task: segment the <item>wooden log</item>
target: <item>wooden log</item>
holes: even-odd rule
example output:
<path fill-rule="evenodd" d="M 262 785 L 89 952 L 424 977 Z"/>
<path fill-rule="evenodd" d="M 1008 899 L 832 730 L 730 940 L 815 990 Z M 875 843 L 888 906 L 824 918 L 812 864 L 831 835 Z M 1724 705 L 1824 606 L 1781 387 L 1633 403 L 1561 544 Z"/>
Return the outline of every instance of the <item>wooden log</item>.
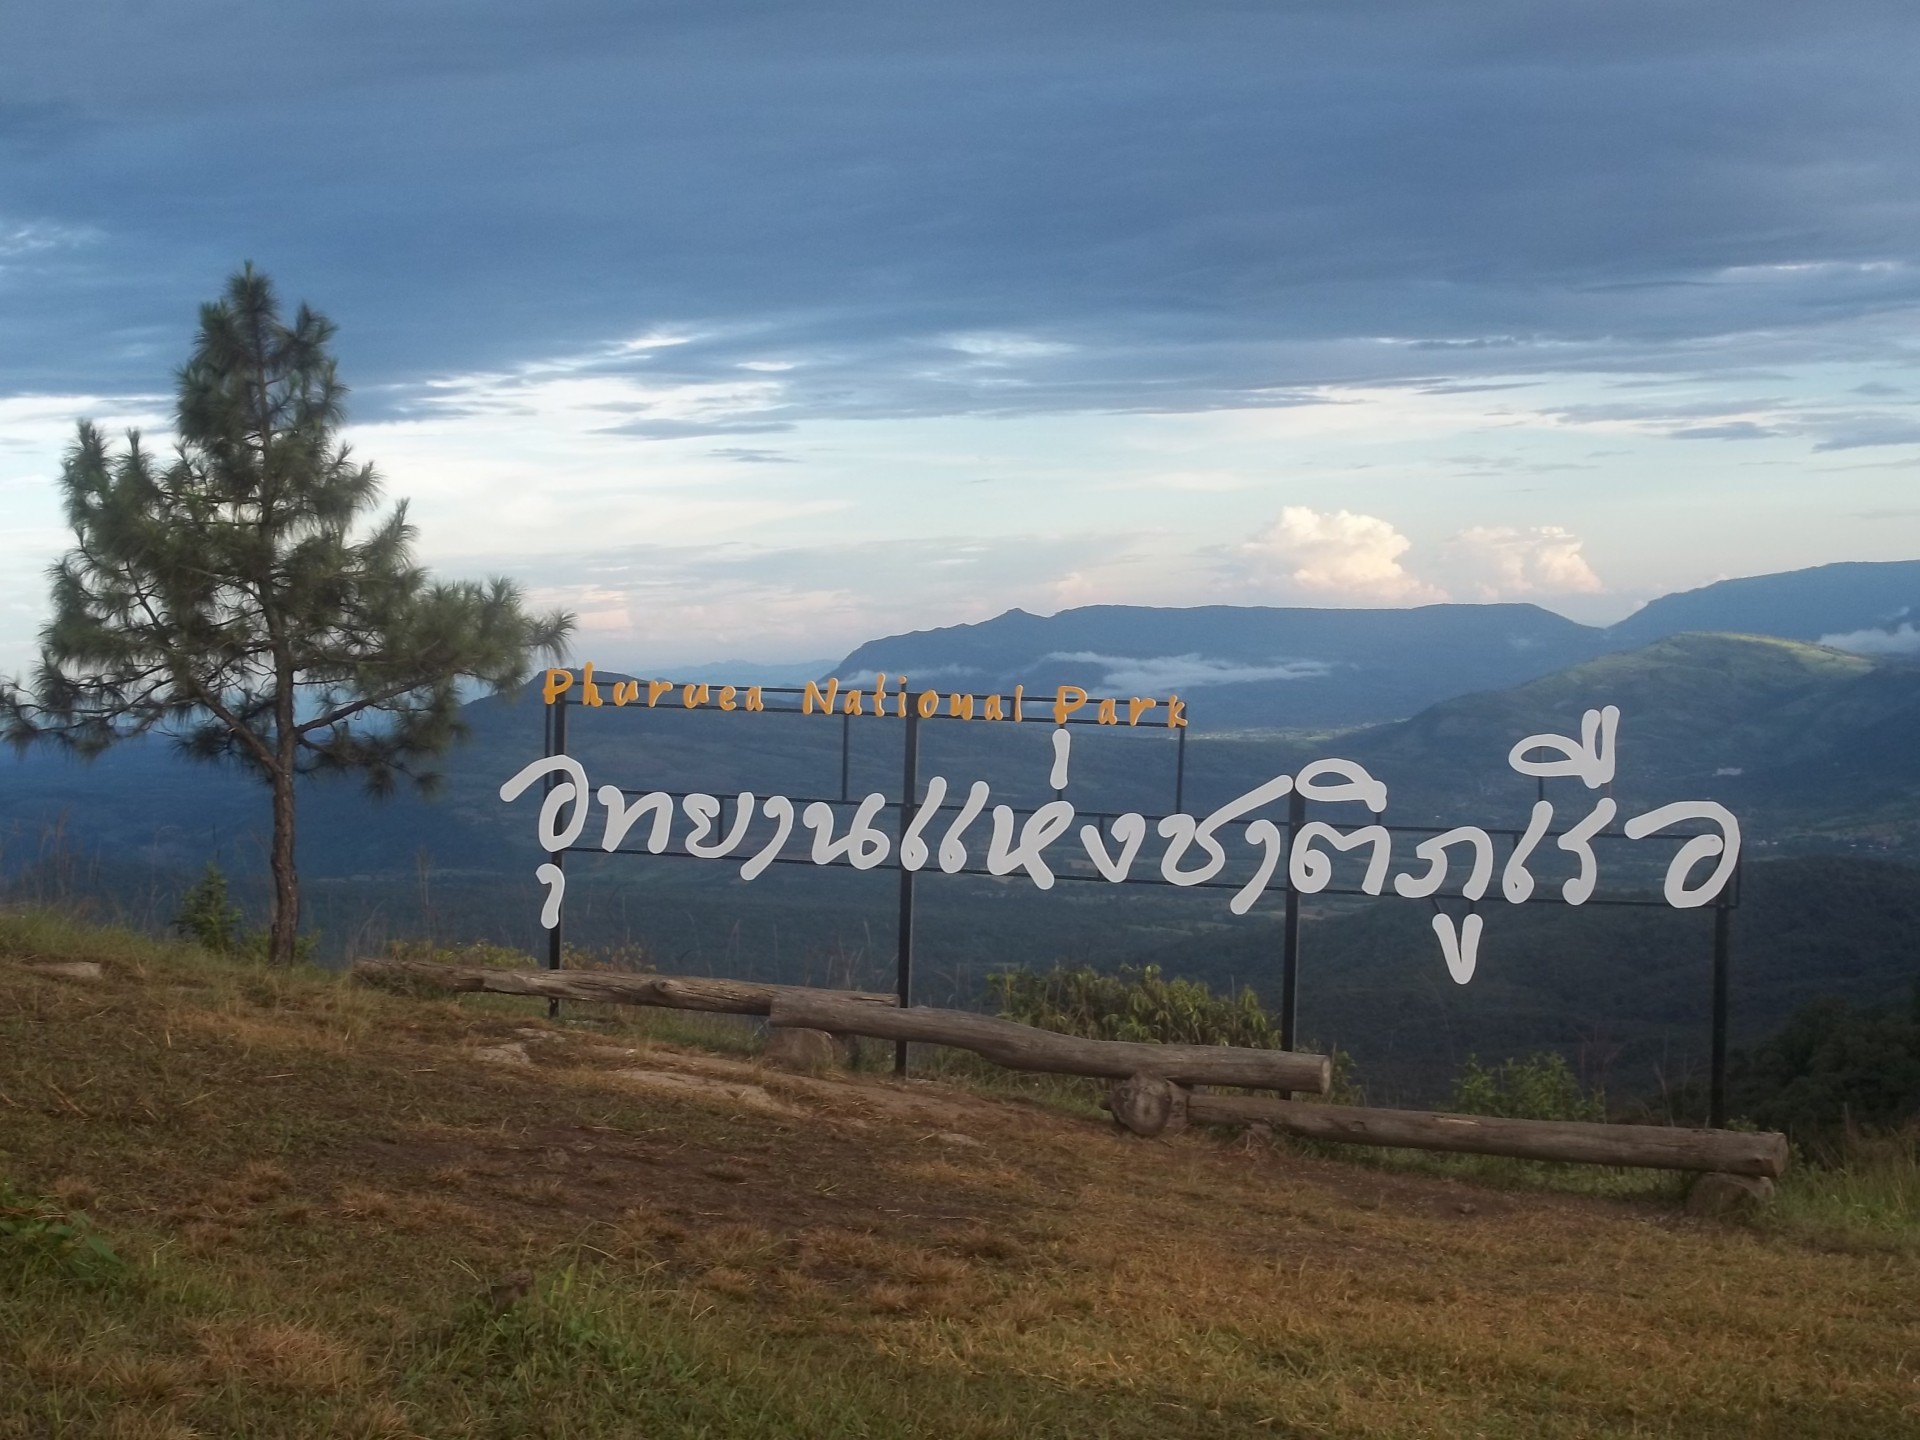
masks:
<path fill-rule="evenodd" d="M 1698 1171 L 1775 1178 L 1787 1167 L 1788 1147 L 1784 1135 L 1673 1127 L 1531 1120 L 1295 1102 L 1264 1097 L 1194 1094 L 1187 1102 L 1191 1123 L 1265 1123 L 1295 1136 L 1357 1144 L 1508 1156 L 1517 1158 Z"/>
<path fill-rule="evenodd" d="M 1108 1089 L 1107 1106 L 1117 1123 L 1136 1135 L 1152 1139 L 1162 1134 L 1178 1134 L 1186 1128 L 1189 1093 L 1186 1088 L 1154 1075 L 1136 1074 L 1125 1079 L 1111 1082 Z"/>
<path fill-rule="evenodd" d="M 1326 1093 L 1332 1070 L 1325 1055 L 1221 1046 L 1106 1041 L 1067 1036 L 1010 1021 L 959 1011 L 921 1007 L 885 1010 L 816 990 L 792 990 L 776 997 L 769 1017 L 776 1027 L 797 1026 L 868 1035 L 883 1039 L 926 1042 L 970 1050 L 1011 1069 L 1121 1079 L 1138 1074 L 1152 1075 L 1184 1085 L 1205 1084 Z"/>
<path fill-rule="evenodd" d="M 388 987 L 415 985 L 455 992 L 480 992 L 549 997 L 588 1002 L 642 1005 L 711 1012 L 766 1015 L 780 994 L 828 993 L 858 1010 L 897 1004 L 895 995 L 870 992 L 818 992 L 802 987 L 697 977 L 581 970 L 508 970 L 407 960 L 371 958 L 357 961 L 351 970 L 356 979 Z"/>

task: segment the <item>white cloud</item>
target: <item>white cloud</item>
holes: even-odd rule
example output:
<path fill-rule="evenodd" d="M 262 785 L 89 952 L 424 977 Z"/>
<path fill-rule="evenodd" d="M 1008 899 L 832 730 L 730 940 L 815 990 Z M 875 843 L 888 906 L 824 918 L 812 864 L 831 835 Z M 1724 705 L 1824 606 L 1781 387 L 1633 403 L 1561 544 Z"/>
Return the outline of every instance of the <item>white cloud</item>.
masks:
<path fill-rule="evenodd" d="M 67 226 L 44 221 L 12 222 L 0 220 L 0 259 L 9 259 L 56 250 L 68 249 L 95 242 L 100 238 L 100 232 L 90 227 Z"/>
<path fill-rule="evenodd" d="M 1107 671 L 1100 684 L 1111 691 L 1143 694 L 1208 686 L 1271 680 L 1290 681 L 1325 677 L 1334 668 L 1326 662 L 1308 659 L 1287 660 L 1258 664 L 1213 659 L 1196 653 L 1142 658 L 1103 655 L 1093 652 L 1058 652 L 1045 656 L 1045 660 L 1100 664 Z"/>
<path fill-rule="evenodd" d="M 1057 609 L 1069 609 L 1108 602 L 1109 597 L 1107 587 L 1098 579 L 1078 569 L 1067 573 L 1052 583 L 1049 594 L 1053 606 Z"/>
<path fill-rule="evenodd" d="M 655 330 L 608 346 L 607 354 L 611 359 L 635 356 L 658 350 L 689 344 L 697 337 L 691 334 L 666 332 Z"/>
<path fill-rule="evenodd" d="M 421 411 L 449 416 L 506 415 L 561 424 L 582 432 L 625 430 L 639 435 L 655 424 L 671 433 L 706 428 L 719 431 L 761 422 L 782 403 L 780 382 L 769 380 L 655 383 L 621 374 L 543 374 L 525 372 L 515 375 L 470 375 L 430 381 L 416 403 Z"/>
<path fill-rule="evenodd" d="M 1861 655 L 1885 655 L 1920 656 L 1920 631 L 1909 622 L 1904 622 L 1892 630 L 1868 629 L 1851 632 L 1821 635 L 1819 644 Z"/>
<path fill-rule="evenodd" d="M 986 673 L 978 667 L 956 664 L 943 665 L 914 668 L 911 675 L 905 678 L 917 684 L 932 685 L 940 683 L 969 683 Z M 856 688 L 871 685 L 881 673 L 871 669 L 862 669 L 848 673 L 840 673 L 839 677 L 847 688 Z"/>
<path fill-rule="evenodd" d="M 1385 519 L 1344 511 L 1320 512 L 1304 506 L 1288 506 L 1270 526 L 1239 548 L 1260 569 L 1281 571 L 1288 582 L 1315 597 L 1385 603 L 1426 603 L 1445 599 L 1445 594 L 1407 571 L 1400 562 L 1412 543 Z"/>
<path fill-rule="evenodd" d="M 568 372 L 559 364 L 550 369 L 447 377 L 405 395 L 398 414 L 347 429 L 357 451 L 375 462 L 394 495 L 409 496 L 422 529 L 424 559 L 437 565 L 454 556 L 499 553 L 507 536 L 518 553 L 563 553 L 666 536 L 687 544 L 744 538 L 774 524 L 795 524 L 845 511 L 850 500 L 789 483 L 784 477 L 799 466 L 738 464 L 739 458 L 769 458 L 773 452 L 714 450 L 713 439 L 780 429 L 770 415 L 780 404 L 779 380 L 739 378 L 722 383 L 658 382 L 628 374 Z"/>
<path fill-rule="evenodd" d="M 1478 599 L 1489 601 L 1531 595 L 1597 594 L 1605 588 L 1582 554 L 1583 540 L 1561 526 L 1530 527 L 1480 526 L 1461 531 L 1448 543 L 1449 556 L 1462 579 L 1462 588 L 1469 589 Z"/>
<path fill-rule="evenodd" d="M 1063 343 L 1040 340 L 1017 334 L 975 332 L 953 334 L 942 337 L 941 342 L 948 348 L 989 361 L 1038 358 L 1068 353 L 1073 347 Z"/>
<path fill-rule="evenodd" d="M 1070 536 L 985 547 L 980 565 L 941 569 L 931 563 L 957 548 L 981 548 L 974 540 L 942 537 L 778 546 L 730 542 L 673 546 L 626 543 L 595 552 L 470 554 L 436 570 L 453 574 L 506 574 L 523 584 L 535 606 L 571 609 L 582 617 L 582 637 L 574 652 L 604 667 L 642 671 L 665 664 L 706 663 L 723 654 L 794 660 L 849 652 L 879 637 L 988 618 L 1011 607 L 1044 610 L 1049 582 L 1039 577 L 1069 568 L 1075 556 L 1097 565 L 1104 545 L 1100 537 Z"/>
<path fill-rule="evenodd" d="M 1137 483 L 1139 488 L 1154 491 L 1174 491 L 1201 494 L 1228 494 L 1251 489 L 1255 482 L 1247 476 L 1232 470 L 1204 471 L 1203 470 L 1165 472 L 1144 477 Z"/>

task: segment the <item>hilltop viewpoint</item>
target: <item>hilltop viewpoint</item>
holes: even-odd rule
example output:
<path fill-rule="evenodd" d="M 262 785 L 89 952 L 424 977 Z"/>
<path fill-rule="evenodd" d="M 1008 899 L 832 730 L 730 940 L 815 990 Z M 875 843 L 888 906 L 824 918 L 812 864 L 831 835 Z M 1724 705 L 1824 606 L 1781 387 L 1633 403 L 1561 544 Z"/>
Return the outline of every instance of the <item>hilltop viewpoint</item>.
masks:
<path fill-rule="evenodd" d="M 0 916 L 0 1436 L 150 1437 L 1235 1436 L 1891 1436 L 1920 1433 L 1920 1307 L 1912 1146 L 1858 1154 L 1845 1172 L 1795 1164 L 1770 1211 L 1744 1219 L 1688 1215 L 1679 1183 L 1660 1174 L 1323 1149 L 1258 1133 L 1197 1130 L 1152 1142 L 1119 1133 L 1078 1082 L 1016 1078 L 929 1048 L 905 1082 L 867 1066 L 801 1075 L 769 1066 L 752 1022 L 569 1004 L 557 1020 L 531 999 L 386 993 L 317 970 L 273 969 L 16 908 Z"/>

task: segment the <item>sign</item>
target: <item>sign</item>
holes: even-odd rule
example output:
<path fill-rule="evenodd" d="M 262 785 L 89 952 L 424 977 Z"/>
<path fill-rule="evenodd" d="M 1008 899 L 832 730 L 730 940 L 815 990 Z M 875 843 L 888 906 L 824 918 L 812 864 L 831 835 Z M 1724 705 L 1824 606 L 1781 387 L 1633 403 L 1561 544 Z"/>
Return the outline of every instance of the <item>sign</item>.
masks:
<path fill-rule="evenodd" d="M 1328 756 L 1255 785 L 1207 814 L 1079 813 L 1070 797 L 1073 726 L 1185 729 L 1187 708 L 1178 696 L 1095 699 L 1079 686 L 1059 685 L 1051 697 L 946 695 L 882 675 L 868 687 L 810 682 L 799 691 L 628 680 L 596 683 L 589 663 L 580 672 L 549 670 L 543 688 L 546 705 L 700 709 L 765 713 L 767 694 L 799 695 L 799 704 L 775 712 L 913 722 L 939 718 L 979 724 L 1052 724 L 1051 800 L 1029 810 L 995 802 L 988 782 L 933 775 L 892 802 L 879 790 L 847 801 L 797 802 L 783 794 L 630 791 L 608 780 L 595 788 L 580 760 L 562 752 L 531 762 L 500 786 L 500 799 L 511 804 L 545 780 L 536 822 L 539 845 L 554 857 L 581 844 L 598 809 L 597 848 L 614 854 L 635 837 L 646 851 L 732 864 L 750 882 L 776 862 L 1025 877 L 1037 890 L 1051 890 L 1064 870 L 1109 882 L 1232 889 L 1227 910 L 1245 916 L 1276 887 L 1303 896 L 1330 890 L 1338 856 L 1352 851 L 1365 865 L 1357 888 L 1335 892 L 1423 899 L 1458 896 L 1474 907 L 1460 918 L 1437 910 L 1431 924 L 1450 976 L 1464 986 L 1474 975 L 1484 923 L 1478 906 L 1498 882 L 1500 899 L 1518 906 L 1536 895 L 1535 861 L 1549 846 L 1574 858 L 1574 873 L 1559 886 L 1559 900 L 1577 907 L 1593 898 L 1601 875 L 1593 842 L 1606 835 L 1639 842 L 1688 825 L 1662 877 L 1664 903 L 1679 910 L 1707 906 L 1725 893 L 1740 859 L 1741 837 L 1737 818 L 1717 801 L 1680 799 L 1622 819 L 1611 793 L 1621 716 L 1615 705 L 1585 711 L 1577 735 L 1542 733 L 1518 738 L 1507 755 L 1510 771 L 1542 783 L 1523 831 L 1386 825 L 1388 786 L 1357 761 Z M 535 871 L 546 892 L 540 923 L 551 931 L 560 923 L 567 876 L 552 859 Z M 1586 792 L 1569 826 L 1555 830 L 1556 806 L 1544 794 L 1546 779 L 1573 781 Z M 1394 871 L 1394 833 L 1418 833 L 1413 863 Z M 1303 819 L 1304 801 L 1342 809 L 1334 819 Z M 892 835 L 877 823 L 889 809 L 899 812 Z M 1267 812 L 1288 801 L 1280 822 Z M 1163 843 L 1146 856 L 1149 833 Z"/>

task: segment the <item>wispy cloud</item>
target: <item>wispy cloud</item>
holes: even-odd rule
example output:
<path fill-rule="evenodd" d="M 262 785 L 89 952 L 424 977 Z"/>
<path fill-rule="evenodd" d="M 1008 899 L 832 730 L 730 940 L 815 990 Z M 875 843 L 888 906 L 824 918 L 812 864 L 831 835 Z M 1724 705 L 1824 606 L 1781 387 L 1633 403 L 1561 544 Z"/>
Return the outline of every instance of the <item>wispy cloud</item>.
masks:
<path fill-rule="evenodd" d="M 1816 453 L 1873 447 L 1920 444 L 1920 420 L 1889 417 L 1863 417 L 1855 420 L 1840 422 L 1833 427 L 1828 435 L 1813 446 Z"/>
<path fill-rule="evenodd" d="M 99 230 L 90 226 L 65 224 L 43 220 L 27 221 L 10 221 L 0 216 L 0 265 L 20 258 L 76 248 L 96 243 L 104 237 Z"/>
<path fill-rule="evenodd" d="M 1908 621 L 1889 629 L 1869 629 L 1820 636 L 1819 644 L 1861 655 L 1920 656 L 1920 631 Z"/>
<path fill-rule="evenodd" d="M 1739 441 L 1775 438 L 1782 434 L 1780 430 L 1750 421 L 1742 420 L 1713 425 L 1681 427 L 1668 432 L 1670 438 L 1681 440 L 1706 440 Z"/>
<path fill-rule="evenodd" d="M 1141 694 L 1261 681 L 1297 681 L 1324 678 L 1336 668 L 1331 663 L 1310 659 L 1292 659 L 1260 664 L 1214 659 L 1195 652 L 1171 656 L 1132 657 L 1105 655 L 1093 652 L 1057 652 L 1044 656 L 1044 660 L 1099 665 L 1106 670 L 1099 684 L 1111 691 Z"/>

